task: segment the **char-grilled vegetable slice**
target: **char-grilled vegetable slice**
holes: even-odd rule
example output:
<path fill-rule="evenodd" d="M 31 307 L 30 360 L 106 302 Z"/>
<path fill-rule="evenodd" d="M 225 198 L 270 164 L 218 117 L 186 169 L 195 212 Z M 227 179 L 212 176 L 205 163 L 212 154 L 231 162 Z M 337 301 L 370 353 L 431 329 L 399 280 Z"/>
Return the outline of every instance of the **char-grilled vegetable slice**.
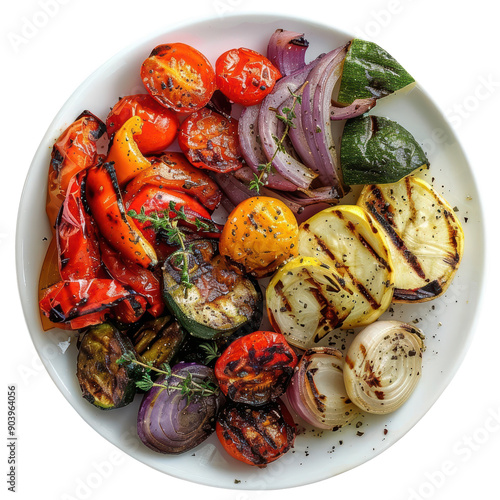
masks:
<path fill-rule="evenodd" d="M 129 333 L 134 345 L 135 350 L 143 362 L 150 363 L 156 368 L 160 368 L 163 363 L 170 363 L 184 342 L 186 337 L 186 333 L 175 319 L 167 315 L 149 321 L 140 326 L 136 331 Z"/>
<path fill-rule="evenodd" d="M 284 335 L 289 343 L 301 349 L 307 349 L 312 347 L 323 337 L 332 330 L 340 326 L 349 314 L 352 306 L 350 295 L 342 287 L 343 279 L 336 273 L 335 269 L 315 258 L 298 256 L 291 260 L 275 273 L 266 290 L 266 300 L 268 317 L 274 330 Z"/>
<path fill-rule="evenodd" d="M 411 133 L 395 121 L 380 116 L 366 115 L 348 120 L 344 128 L 341 143 L 340 160 L 344 181 L 349 185 L 356 185 L 372 183 L 391 183 L 396 182 L 419 169 L 428 168 L 429 162 L 423 150 Z"/>
<path fill-rule="evenodd" d="M 122 407 L 130 403 L 133 399 L 136 392 L 135 379 L 137 375 L 137 368 L 130 364 L 120 364 L 116 362 L 125 355 L 133 354 L 134 350 L 130 340 L 119 332 L 115 327 L 108 323 L 104 323 L 90 328 L 81 341 L 77 361 L 77 376 L 82 392 L 83 397 L 95 406 L 101 409 L 106 410 Z"/>
<path fill-rule="evenodd" d="M 209 240 L 199 240 L 191 245 L 192 252 L 189 256 L 189 286 L 182 282 L 181 271 L 177 266 L 175 257 L 166 260 L 163 268 L 164 288 L 164 298 L 167 306 L 186 330 L 193 336 L 206 339 L 210 339 L 230 334 L 249 323 L 253 322 L 255 317 L 262 317 L 263 297 L 257 282 L 230 269 L 220 254 L 216 254 L 216 243 Z"/>
<path fill-rule="evenodd" d="M 351 311 L 340 328 L 351 328 L 366 325 L 374 321 L 389 307 L 392 297 L 394 272 L 391 258 L 384 234 L 376 227 L 368 213 L 358 206 L 341 205 L 324 209 L 300 225 L 299 232 L 299 255 L 313 257 L 333 268 L 343 281 L 342 287 L 349 296 L 346 301 L 346 307 Z"/>
<path fill-rule="evenodd" d="M 264 331 L 256 331 L 235 340 L 226 348 L 215 364 L 215 376 L 222 392 L 235 402 L 258 406 L 264 405 L 279 398 L 285 391 L 297 362 L 297 357 L 283 335 L 274 332 Z"/>
<path fill-rule="evenodd" d="M 409 324 L 398 321 L 379 321 L 370 325 L 356 335 L 346 354 L 344 368 L 344 380 L 347 393 L 352 402 L 368 413 L 381 414 L 386 414 L 394 411 L 407 401 L 413 392 L 420 378 L 422 369 L 422 354 L 425 348 L 424 343 L 424 336 L 419 329 Z"/>
<path fill-rule="evenodd" d="M 351 43 L 345 59 L 339 92 L 337 100 L 342 103 L 352 103 L 355 99 L 366 98 L 381 98 L 406 87 L 415 86 L 415 80 L 391 55 L 375 43 L 355 38 Z"/>
<path fill-rule="evenodd" d="M 384 185 L 367 185 L 362 191 L 357 203 L 369 212 L 386 235 L 395 271 L 395 286 L 393 302 L 421 302 L 430 300 L 444 293 L 451 282 L 460 264 L 464 249 L 464 234 L 461 224 L 448 202 L 425 181 L 413 176 L 408 176 L 397 183 Z"/>
<path fill-rule="evenodd" d="M 313 426 L 322 429 L 336 430 L 349 423 L 360 414 L 359 408 L 353 404 L 347 395 L 344 382 L 344 360 L 341 352 L 330 347 L 320 347 L 307 350 L 301 358 L 286 392 L 290 404 L 300 417 Z"/>
<path fill-rule="evenodd" d="M 241 404 L 226 404 L 218 416 L 216 426 L 216 434 L 225 450 L 235 459 L 247 464 L 262 467 L 278 459 L 292 447 L 296 436 L 296 426 L 284 403 L 279 400 L 258 408 L 256 408 Z"/>

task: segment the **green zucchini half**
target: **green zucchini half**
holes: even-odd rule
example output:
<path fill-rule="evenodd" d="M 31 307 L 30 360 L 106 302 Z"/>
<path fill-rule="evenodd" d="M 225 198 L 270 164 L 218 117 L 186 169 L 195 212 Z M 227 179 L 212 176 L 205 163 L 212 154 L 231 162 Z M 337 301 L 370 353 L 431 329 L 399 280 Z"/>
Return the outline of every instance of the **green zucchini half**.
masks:
<path fill-rule="evenodd" d="M 259 286 L 254 280 L 239 274 L 228 268 L 224 260 L 216 251 L 216 243 L 206 240 L 202 240 L 193 244 L 189 271 L 190 287 L 186 287 L 181 281 L 180 272 L 175 266 L 172 259 L 167 259 L 163 267 L 164 297 L 167 306 L 183 327 L 193 336 L 204 339 L 213 339 L 228 335 L 249 324 L 254 324 L 256 317 L 261 319 L 263 308 L 263 297 Z"/>
<path fill-rule="evenodd" d="M 118 364 L 117 361 L 123 356 L 131 353 L 135 354 L 133 346 L 129 339 L 122 334 L 115 327 L 108 323 L 103 323 L 89 328 L 82 339 L 77 359 L 77 376 L 82 392 L 83 397 L 96 407 L 104 410 L 108 410 L 125 406 L 132 402 L 136 392 L 135 378 L 137 375 L 135 366 L 131 364 Z"/>

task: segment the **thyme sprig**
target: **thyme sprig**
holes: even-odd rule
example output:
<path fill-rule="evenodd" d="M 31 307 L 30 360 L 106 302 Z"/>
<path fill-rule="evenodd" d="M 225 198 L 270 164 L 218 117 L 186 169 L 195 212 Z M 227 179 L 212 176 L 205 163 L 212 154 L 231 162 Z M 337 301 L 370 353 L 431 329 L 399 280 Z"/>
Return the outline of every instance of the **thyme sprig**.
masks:
<path fill-rule="evenodd" d="M 190 256 L 193 256 L 192 246 L 186 246 L 186 235 L 178 226 L 179 220 L 193 222 L 189 219 L 182 205 L 178 210 L 174 201 L 170 201 L 169 208 L 162 211 L 157 211 L 146 214 L 143 206 L 139 214 L 134 210 L 129 210 L 128 215 L 151 228 L 157 233 L 162 233 L 166 236 L 167 242 L 180 247 L 177 251 L 173 252 L 170 256 L 173 264 L 180 269 L 180 282 L 184 286 L 186 291 L 193 286 L 190 280 L 189 267 Z M 197 228 L 205 231 L 214 230 L 214 227 L 208 223 L 203 221 L 195 216 L 194 223 Z M 174 214 L 173 218 L 170 213 Z"/>
<path fill-rule="evenodd" d="M 204 362 L 207 364 L 211 362 L 213 360 L 219 357 L 220 355 L 217 343 L 214 341 L 210 342 L 212 343 L 207 342 L 203 343 L 200 344 L 200 348 L 204 351 L 205 351 L 205 357 Z"/>
<path fill-rule="evenodd" d="M 154 367 L 151 362 L 145 363 L 138 360 L 133 353 L 125 353 L 115 362 L 120 365 L 131 363 L 143 367 L 144 371 L 141 378 L 135 382 L 137 387 L 142 390 L 147 391 L 154 387 L 158 387 L 163 390 L 166 389 L 180 391 L 182 396 L 184 396 L 189 404 L 194 396 L 198 396 L 205 397 L 219 394 L 219 387 L 213 382 L 204 380 L 195 382 L 190 371 L 184 376 L 172 373 L 172 369 L 168 363 L 164 363 L 158 368 Z M 152 378 L 151 373 L 152 371 L 165 376 L 164 382 L 159 383 L 155 382 Z M 183 381 L 178 385 L 171 385 L 167 382 L 173 377 Z"/>
<path fill-rule="evenodd" d="M 271 158 L 267 163 L 259 164 L 257 167 L 259 174 L 254 173 L 253 178 L 249 184 L 249 189 L 255 191 L 259 194 L 261 188 L 267 184 L 267 180 L 272 169 L 272 163 L 279 152 L 286 152 L 284 142 L 291 128 L 297 128 L 293 120 L 296 118 L 295 108 L 297 104 L 301 104 L 302 100 L 302 92 L 308 82 L 307 81 L 294 93 L 289 87 L 288 89 L 292 97 L 291 107 L 282 107 L 282 115 L 277 108 L 274 110 L 277 118 L 284 123 L 285 127 L 280 138 L 273 134 L 272 137 L 276 145 L 276 148 Z"/>

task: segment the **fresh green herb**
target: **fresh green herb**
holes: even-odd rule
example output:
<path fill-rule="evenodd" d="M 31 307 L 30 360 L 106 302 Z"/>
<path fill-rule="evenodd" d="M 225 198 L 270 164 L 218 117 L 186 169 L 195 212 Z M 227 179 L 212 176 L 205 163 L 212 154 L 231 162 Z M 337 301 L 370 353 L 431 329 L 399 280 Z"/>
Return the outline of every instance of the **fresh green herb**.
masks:
<path fill-rule="evenodd" d="M 193 285 L 190 281 L 190 256 L 192 256 L 192 246 L 187 247 L 185 243 L 186 235 L 178 226 L 178 220 L 194 222 L 196 228 L 205 231 L 210 231 L 217 232 L 218 228 L 213 224 L 201 220 L 197 217 L 190 221 L 182 205 L 178 210 L 174 201 L 170 201 L 169 208 L 162 211 L 146 213 L 143 206 L 139 214 L 134 210 L 128 211 L 128 215 L 151 228 L 157 233 L 161 233 L 165 235 L 168 243 L 181 247 L 171 254 L 170 258 L 174 266 L 180 268 L 180 281 L 184 285 L 186 294 Z M 172 212 L 175 215 L 171 216 Z"/>
<path fill-rule="evenodd" d="M 296 126 L 293 120 L 296 118 L 295 109 L 296 105 L 302 102 L 302 94 L 304 87 L 308 84 L 307 80 L 298 90 L 296 93 L 289 89 L 288 89 L 292 97 L 292 102 L 291 107 L 282 107 L 282 114 L 280 114 L 278 109 L 274 110 L 278 119 L 284 123 L 285 127 L 281 137 L 272 136 L 276 146 L 276 148 L 270 160 L 266 163 L 257 165 L 257 167 L 259 174 L 254 173 L 252 181 L 249 184 L 249 189 L 260 193 L 260 189 L 265 186 L 272 169 L 272 164 L 276 156 L 280 152 L 285 152 L 284 140 L 285 140 L 291 127 L 295 128 Z"/>
<path fill-rule="evenodd" d="M 206 354 L 204 362 L 207 364 L 209 363 L 220 356 L 220 354 L 218 351 L 218 347 L 215 341 L 213 341 L 210 343 L 208 342 L 200 344 L 200 348 L 204 350 Z"/>
<path fill-rule="evenodd" d="M 144 372 L 141 379 L 135 382 L 137 387 L 142 390 L 147 391 L 154 387 L 159 387 L 163 389 L 176 390 L 181 391 L 182 396 L 184 396 L 189 404 L 194 396 L 207 396 L 218 395 L 219 389 L 217 385 L 210 381 L 201 381 L 195 382 L 190 372 L 185 376 L 172 373 L 171 366 L 167 363 L 162 364 L 160 368 L 156 368 L 150 363 L 144 363 L 140 361 L 131 353 L 126 353 L 115 362 L 120 365 L 130 363 L 138 365 L 144 368 Z M 158 383 L 153 380 L 151 376 L 152 371 L 160 374 L 165 375 L 165 379 L 162 383 Z M 182 380 L 181 384 L 174 386 L 168 383 L 169 379 L 173 377 Z"/>

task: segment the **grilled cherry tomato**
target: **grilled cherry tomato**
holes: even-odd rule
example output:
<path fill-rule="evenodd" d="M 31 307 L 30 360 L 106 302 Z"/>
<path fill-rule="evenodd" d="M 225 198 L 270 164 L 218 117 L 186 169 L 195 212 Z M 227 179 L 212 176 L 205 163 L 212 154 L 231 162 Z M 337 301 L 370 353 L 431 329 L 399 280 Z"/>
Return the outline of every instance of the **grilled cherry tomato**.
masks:
<path fill-rule="evenodd" d="M 285 405 L 280 400 L 255 409 L 246 405 L 236 405 L 230 404 L 224 407 L 218 417 L 216 424 L 216 434 L 224 449 L 234 458 L 247 464 L 263 467 L 279 458 L 293 446 L 296 433 L 295 424 Z"/>
<path fill-rule="evenodd" d="M 289 208 L 282 202 L 274 198 L 261 196 L 257 196 L 246 199 L 236 206 L 229 216 L 222 232 L 219 251 L 229 265 L 234 269 L 243 274 L 250 274 L 259 279 L 272 273 L 289 258 L 297 254 L 298 240 L 298 226 L 295 217 Z"/>
<path fill-rule="evenodd" d="M 215 367 L 215 374 L 221 390 L 231 400 L 256 406 L 265 404 L 276 399 L 284 393 L 288 382 L 297 363 L 297 357 L 282 334 L 264 331 L 258 331 L 239 338 L 230 344 L 217 361 Z"/>
<path fill-rule="evenodd" d="M 69 182 L 75 174 L 95 164 L 98 160 L 97 141 L 106 130 L 104 123 L 98 118 L 88 111 L 84 111 L 77 118 L 61 135 L 53 146 L 49 170 L 46 210 L 51 227 L 53 227 L 66 193 Z"/>
<path fill-rule="evenodd" d="M 162 105 L 178 112 L 190 112 L 198 110 L 208 103 L 215 89 L 215 73 L 211 64 L 205 56 L 193 47 L 183 43 L 162 44 L 153 49 L 150 55 L 143 63 L 141 69 L 141 78 L 148 92 Z"/>
<path fill-rule="evenodd" d="M 181 125 L 178 138 L 179 144 L 181 149 L 191 163 L 198 168 L 207 169 L 220 173 L 224 173 L 236 170 L 242 167 L 241 154 L 238 137 L 238 121 L 233 119 L 230 120 L 208 108 L 203 108 L 189 116 Z"/>
<path fill-rule="evenodd" d="M 150 158 L 152 166 L 142 171 L 126 185 L 124 197 L 125 200 L 133 198 L 137 192 L 147 184 L 183 192 L 194 197 L 205 207 L 210 210 L 214 210 L 219 205 L 222 196 L 222 192 L 216 183 L 204 172 L 194 167 L 190 164 L 182 153 L 174 152 L 167 152 L 159 158 Z"/>
<path fill-rule="evenodd" d="M 232 49 L 222 54 L 216 61 L 216 83 L 218 88 L 232 101 L 246 106 L 250 106 L 261 102 L 265 96 L 271 92 L 276 82 L 281 76 L 279 70 L 265 57 L 259 53 L 250 49 L 244 48 Z"/>
<path fill-rule="evenodd" d="M 162 106 L 152 97 L 148 94 L 138 94 L 123 97 L 117 102 L 108 115 L 106 122 L 107 131 L 110 136 L 120 129 L 123 124 L 132 116 L 138 116 L 143 120 L 142 133 L 134 135 L 134 139 L 140 151 L 144 154 L 156 153 L 162 151 L 168 147 L 176 137 L 179 125 L 179 120 L 175 112 Z"/>

